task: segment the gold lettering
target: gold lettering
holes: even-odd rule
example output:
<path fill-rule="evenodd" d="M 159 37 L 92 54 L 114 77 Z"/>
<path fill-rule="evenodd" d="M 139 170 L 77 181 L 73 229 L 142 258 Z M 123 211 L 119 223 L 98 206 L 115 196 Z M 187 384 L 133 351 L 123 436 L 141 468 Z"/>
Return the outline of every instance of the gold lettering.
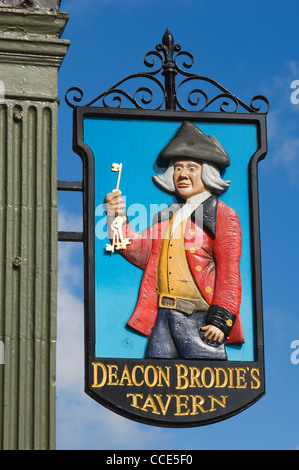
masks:
<path fill-rule="evenodd" d="M 163 370 L 161 366 L 157 366 L 158 372 L 159 381 L 158 384 L 159 387 L 163 387 L 163 385 L 161 379 L 162 377 L 165 382 L 166 386 L 170 387 L 170 366 L 166 366 L 167 373 L 164 371 Z"/>
<path fill-rule="evenodd" d="M 233 381 L 233 370 L 232 368 L 228 368 L 229 374 L 229 384 L 228 388 L 234 388 Z"/>
<path fill-rule="evenodd" d="M 246 369 L 244 368 L 236 368 L 237 374 L 237 388 L 245 388 L 247 387 L 247 383 L 246 383 L 244 375 L 241 376 L 241 371 L 244 374 L 246 374 Z M 241 384 L 241 380 L 244 384 L 242 386 Z"/>
<path fill-rule="evenodd" d="M 204 387 L 208 388 L 212 387 L 215 381 L 215 375 L 213 371 L 210 367 L 206 367 L 202 370 L 201 379 L 202 377 L 202 382 Z M 210 381 L 208 384 L 206 381 L 206 371 L 209 371 L 210 373 Z"/>
<path fill-rule="evenodd" d="M 190 387 L 202 387 L 202 385 L 199 381 L 200 371 L 200 369 L 196 367 L 190 367 Z M 196 382 L 196 385 L 195 384 Z"/>
<path fill-rule="evenodd" d="M 188 388 L 189 384 L 188 375 L 188 367 L 183 364 L 179 365 L 176 365 L 177 371 L 177 384 L 176 388 L 179 389 L 184 389 Z"/>
<path fill-rule="evenodd" d="M 216 379 L 215 388 L 222 388 L 226 386 L 228 382 L 228 375 L 226 370 L 222 368 L 216 368 L 215 371 Z M 224 377 L 223 378 L 223 383 L 220 383 L 220 372 L 222 372 Z"/>
<path fill-rule="evenodd" d="M 175 395 L 176 399 L 176 410 L 175 416 L 178 416 L 189 415 L 190 411 L 190 409 L 188 409 L 188 402 L 189 396 L 185 395 Z M 183 408 L 187 408 L 187 412 L 182 412 L 181 408 L 183 407 Z M 183 403 L 180 401 L 183 399 L 187 400 Z"/>
<path fill-rule="evenodd" d="M 107 371 L 105 365 L 101 363 L 95 362 L 92 363 L 93 367 L 93 374 L 94 380 L 92 386 L 94 388 L 101 387 L 104 385 L 105 385 L 107 378 Z M 98 368 L 99 366 L 102 370 L 103 377 L 101 382 L 99 384 L 98 381 Z"/>
<path fill-rule="evenodd" d="M 159 405 L 163 414 L 164 415 L 165 415 L 168 409 L 171 399 L 174 396 L 169 394 L 165 395 L 167 396 L 167 401 L 164 407 L 163 400 L 161 399 L 162 395 L 154 394 L 155 399 L 156 398 Z"/>
<path fill-rule="evenodd" d="M 153 366 L 150 365 L 146 367 L 144 376 L 146 385 L 150 386 L 148 387 L 153 387 L 157 384 L 158 378 L 158 374 L 156 368 Z M 152 370 L 153 372 L 153 377 L 152 382 L 150 382 L 149 377 L 149 371 Z"/>
<path fill-rule="evenodd" d="M 116 365 L 107 365 L 109 372 L 109 380 L 107 384 L 108 385 L 118 385 L 119 381 L 117 378 L 118 366 Z M 115 383 L 114 381 L 113 383 L 113 379 L 116 379 Z"/>
<path fill-rule="evenodd" d="M 151 395 L 149 394 L 141 410 L 146 411 L 148 411 L 147 408 L 152 408 L 152 413 L 155 414 L 160 414 L 154 401 Z"/>
<path fill-rule="evenodd" d="M 211 402 L 210 409 L 205 409 L 203 405 L 206 403 L 205 398 L 200 395 L 177 395 L 167 394 L 165 404 L 162 399 L 163 395 L 161 394 L 148 395 L 142 406 L 139 400 L 144 400 L 144 394 L 127 393 L 126 395 L 127 399 L 131 398 L 130 406 L 146 412 L 150 412 L 157 415 L 163 414 L 165 416 L 169 410 L 170 404 L 173 397 L 175 397 L 176 403 L 176 411 L 173 416 L 195 415 L 202 413 L 213 412 L 219 407 L 226 408 L 228 395 L 222 395 L 218 397 L 212 395 L 207 396 Z M 189 408 L 189 398 L 192 400 Z"/>
<path fill-rule="evenodd" d="M 137 398 L 139 398 L 143 399 L 143 394 L 137 394 L 129 393 L 125 396 L 127 396 L 127 398 L 132 397 L 132 401 L 131 406 L 136 408 L 140 408 L 137 404 Z"/>
<path fill-rule="evenodd" d="M 209 397 L 211 400 L 211 409 L 208 411 L 214 411 L 216 410 L 215 405 L 214 407 L 215 402 L 223 408 L 226 408 L 226 400 L 227 396 L 221 396 L 222 400 L 221 402 L 220 399 L 215 397 L 216 396 L 209 396 Z"/>
<path fill-rule="evenodd" d="M 209 410 L 205 410 L 202 405 L 203 405 L 205 401 L 203 397 L 199 395 L 190 395 L 192 400 L 192 412 L 189 414 L 194 415 L 195 415 L 199 413 L 200 412 L 196 410 L 198 409 L 203 413 L 207 412 Z M 198 403 L 197 399 L 201 400 Z"/>
<path fill-rule="evenodd" d="M 119 385 L 122 386 L 124 385 L 124 381 L 127 381 L 127 385 L 129 386 L 133 386 L 134 385 L 130 376 L 129 370 L 127 365 L 125 365 Z"/>
<path fill-rule="evenodd" d="M 259 369 L 255 368 L 254 367 L 251 371 L 251 377 L 256 383 L 255 385 L 253 381 L 251 381 L 251 389 L 258 389 L 260 387 L 261 383 L 259 377 L 260 373 Z"/>
<path fill-rule="evenodd" d="M 143 385 L 144 381 L 143 378 L 141 382 L 137 382 L 136 377 L 136 373 L 137 369 L 140 369 L 144 375 L 144 366 L 142 365 L 137 365 L 133 367 L 132 372 L 132 379 L 135 386 L 139 386 Z"/>

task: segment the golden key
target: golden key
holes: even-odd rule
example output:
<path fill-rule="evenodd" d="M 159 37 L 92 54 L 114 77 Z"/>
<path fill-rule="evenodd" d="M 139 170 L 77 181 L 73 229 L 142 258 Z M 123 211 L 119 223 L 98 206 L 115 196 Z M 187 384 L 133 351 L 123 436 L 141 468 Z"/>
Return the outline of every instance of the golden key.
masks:
<path fill-rule="evenodd" d="M 121 190 L 120 192 L 119 187 L 120 181 L 122 169 L 122 163 L 114 163 L 113 162 L 111 171 L 116 172 L 118 172 L 118 176 L 116 188 L 113 190 L 112 191 L 113 193 L 117 193 L 116 192 L 121 194 Z"/>
<path fill-rule="evenodd" d="M 121 227 L 124 221 L 123 217 L 119 216 L 116 217 L 111 226 L 113 233 L 113 237 L 112 244 L 106 244 L 106 251 L 109 251 L 113 253 L 115 249 L 119 250 L 122 249 L 126 249 L 127 245 L 131 244 L 129 237 L 124 239 Z M 118 172 L 118 176 L 116 188 L 111 192 L 121 194 L 119 187 L 122 169 L 122 163 L 113 163 L 111 171 Z"/>
<path fill-rule="evenodd" d="M 109 251 L 114 252 L 115 248 L 118 250 L 121 249 L 126 249 L 127 245 L 131 244 L 130 239 L 128 238 L 124 238 L 121 227 L 122 227 L 123 221 L 123 217 L 119 216 L 117 217 L 116 217 L 111 226 L 111 228 L 113 232 L 113 237 L 112 244 L 106 244 L 106 251 Z"/>

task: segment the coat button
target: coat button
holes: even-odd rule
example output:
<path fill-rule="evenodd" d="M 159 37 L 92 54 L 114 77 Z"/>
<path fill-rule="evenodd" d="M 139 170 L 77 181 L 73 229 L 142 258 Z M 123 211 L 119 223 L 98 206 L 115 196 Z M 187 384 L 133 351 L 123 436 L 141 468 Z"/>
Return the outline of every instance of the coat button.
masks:
<path fill-rule="evenodd" d="M 196 251 L 194 247 L 193 247 L 191 248 L 190 249 L 190 253 L 195 253 L 195 251 Z"/>
<path fill-rule="evenodd" d="M 209 286 L 208 285 L 205 289 L 206 293 L 211 293 L 212 292 L 212 288 Z"/>
<path fill-rule="evenodd" d="M 200 272 L 202 269 L 203 268 L 199 265 L 197 265 L 195 269 L 196 269 L 196 271 Z"/>

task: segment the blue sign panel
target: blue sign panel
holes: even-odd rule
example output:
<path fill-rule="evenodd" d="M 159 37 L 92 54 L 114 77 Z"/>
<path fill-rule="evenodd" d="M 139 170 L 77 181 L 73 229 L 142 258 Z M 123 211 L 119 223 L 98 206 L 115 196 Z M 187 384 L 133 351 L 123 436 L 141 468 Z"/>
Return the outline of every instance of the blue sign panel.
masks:
<path fill-rule="evenodd" d="M 143 358 L 148 338 L 138 334 L 126 326 L 136 304 L 143 271 L 129 263 L 117 252 L 113 254 L 105 252 L 106 243 L 110 243 L 104 201 L 106 194 L 116 187 L 117 175 L 111 170 L 113 162 L 122 162 L 122 171 L 120 188 L 127 201 L 127 212 L 131 226 L 140 233 L 153 223 L 153 219 L 156 213 L 174 202 L 175 197 L 158 188 L 153 182 L 151 177 L 164 169 L 155 167 L 156 157 L 180 126 L 181 121 L 161 121 L 116 119 L 88 117 L 84 121 L 84 139 L 94 155 L 95 167 L 95 326 L 95 351 L 97 357 Z M 240 311 L 245 339 L 244 344 L 227 346 L 228 359 L 234 361 L 255 361 L 254 323 L 251 261 L 252 257 L 250 228 L 248 167 L 251 159 L 258 150 L 256 123 L 241 124 L 237 123 L 218 123 L 196 122 L 197 126 L 206 134 L 216 137 L 230 155 L 231 165 L 224 171 L 224 178 L 231 181 L 230 188 L 219 196 L 224 203 L 235 210 L 239 217 L 242 231 L 242 252 L 240 265 L 242 292 Z"/>

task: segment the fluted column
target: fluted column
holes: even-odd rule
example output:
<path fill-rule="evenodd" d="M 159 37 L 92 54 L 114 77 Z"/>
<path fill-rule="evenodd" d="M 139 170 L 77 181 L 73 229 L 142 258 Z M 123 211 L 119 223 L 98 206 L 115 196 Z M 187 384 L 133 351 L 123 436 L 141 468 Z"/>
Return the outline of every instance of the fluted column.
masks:
<path fill-rule="evenodd" d="M 4 82 L 5 95 L 0 109 L 0 340 L 4 343 L 5 355 L 4 365 L 0 365 L 0 449 L 55 449 L 56 351 L 57 253 L 57 115 L 58 108 L 57 72 L 69 45 L 68 41 L 62 40 L 60 36 L 68 17 L 66 13 L 24 9 L 0 8 L 0 80 Z"/>

